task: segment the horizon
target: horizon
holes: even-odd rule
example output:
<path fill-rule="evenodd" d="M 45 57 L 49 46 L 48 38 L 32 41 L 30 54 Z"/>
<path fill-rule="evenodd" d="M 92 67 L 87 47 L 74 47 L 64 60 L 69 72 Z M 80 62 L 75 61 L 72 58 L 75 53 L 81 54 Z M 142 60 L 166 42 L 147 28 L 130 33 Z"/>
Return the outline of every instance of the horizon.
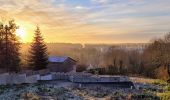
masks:
<path fill-rule="evenodd" d="M 170 9 L 169 5 L 170 0 L 162 1 L 164 0 L 153 0 L 155 1 L 147 0 L 140 0 L 136 1 L 132 0 L 114 0 L 116 1 L 108 0 L 47 0 L 49 1 L 41 0 L 36 0 L 26 1 L 18 0 L 12 1 L 14 0 L 10 0 L 6 1 L 0 1 L 2 5 L 0 8 L 0 14 L 2 22 L 13 18 L 20 27 L 17 31 L 17 35 L 21 36 L 21 42 L 31 42 L 33 37 L 34 30 L 35 30 L 37 25 L 40 26 L 41 32 L 44 37 L 46 42 L 54 42 L 75 43 L 79 43 L 83 44 L 87 43 L 94 44 L 98 44 L 131 43 L 147 43 L 153 38 L 162 36 L 170 31 L 170 18 L 169 20 L 170 15 L 169 11 Z M 160 9 L 154 9 L 158 7 Z"/>
<path fill-rule="evenodd" d="M 46 42 L 46 44 L 76 44 L 87 45 L 85 44 L 92 45 L 113 45 L 126 44 L 149 44 L 153 42 L 148 42 L 144 43 L 140 42 L 142 43 L 138 42 L 140 43 L 131 42 L 133 43 L 80 43 L 76 42 L 78 43 L 65 42 Z M 22 42 L 22 44 L 31 44 L 31 42 Z"/>

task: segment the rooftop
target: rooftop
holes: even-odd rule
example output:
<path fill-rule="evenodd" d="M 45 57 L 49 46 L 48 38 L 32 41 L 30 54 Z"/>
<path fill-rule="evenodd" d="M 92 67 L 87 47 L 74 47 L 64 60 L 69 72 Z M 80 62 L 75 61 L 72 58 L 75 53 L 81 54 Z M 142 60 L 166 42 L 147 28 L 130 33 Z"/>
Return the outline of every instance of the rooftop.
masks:
<path fill-rule="evenodd" d="M 49 62 L 56 62 L 61 63 L 65 61 L 65 60 L 69 58 L 70 57 L 66 57 L 54 56 L 50 56 L 48 59 Z"/>

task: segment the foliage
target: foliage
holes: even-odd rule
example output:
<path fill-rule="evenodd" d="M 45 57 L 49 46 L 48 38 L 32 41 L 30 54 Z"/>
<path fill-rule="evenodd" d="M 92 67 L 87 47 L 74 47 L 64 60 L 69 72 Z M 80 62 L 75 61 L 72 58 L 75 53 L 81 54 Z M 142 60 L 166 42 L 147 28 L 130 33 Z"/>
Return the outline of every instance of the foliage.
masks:
<path fill-rule="evenodd" d="M 132 100 L 134 99 L 135 100 L 144 100 L 142 99 L 147 100 L 160 100 L 160 98 L 156 95 L 148 93 L 143 93 L 141 94 L 136 94 L 132 95 Z"/>
<path fill-rule="evenodd" d="M 110 65 L 106 68 L 106 72 L 104 72 L 110 75 L 114 75 L 118 74 L 118 68 L 113 66 L 114 65 Z"/>
<path fill-rule="evenodd" d="M 86 71 L 87 67 L 86 65 L 77 65 L 76 68 L 76 72 L 81 72 Z"/>
<path fill-rule="evenodd" d="M 160 93 L 156 94 L 160 97 L 161 100 L 170 100 L 170 92 L 166 92 L 164 93 Z"/>
<path fill-rule="evenodd" d="M 157 79 L 151 84 L 160 85 L 167 85 L 167 82 L 163 80 Z"/>
<path fill-rule="evenodd" d="M 88 72 L 94 74 L 105 75 L 106 73 L 106 69 L 104 68 L 95 68 L 93 69 L 89 69 Z"/>
<path fill-rule="evenodd" d="M 40 100 L 40 98 L 37 94 L 29 92 L 25 92 L 27 93 L 22 93 L 20 99 L 27 100 Z"/>
<path fill-rule="evenodd" d="M 29 51 L 30 54 L 29 57 L 28 61 L 30 66 L 35 70 L 38 70 L 45 69 L 48 63 L 48 59 L 47 50 L 46 44 L 44 43 L 44 39 L 42 38 L 41 33 L 39 28 L 38 26 L 35 32 L 35 36 L 33 41 L 31 45 L 31 47 Z"/>
<path fill-rule="evenodd" d="M 15 20 L 12 20 L 7 23 L 9 24 L 5 24 L 1 23 L 0 26 L 0 67 L 3 68 L 7 69 L 7 71 L 17 71 L 19 70 L 20 62 L 20 51 L 19 53 L 20 48 L 20 44 L 21 44 L 15 33 L 16 29 L 18 28 L 15 22 L 13 21 Z"/>
<path fill-rule="evenodd" d="M 167 34 L 163 37 L 165 38 L 162 38 L 155 40 L 152 44 L 151 43 L 145 51 L 146 54 L 147 52 L 148 59 L 150 59 L 148 63 L 153 66 L 157 68 L 160 67 L 166 67 L 166 69 L 169 77 L 170 75 L 170 52 L 169 54 L 170 50 L 170 33 Z"/>

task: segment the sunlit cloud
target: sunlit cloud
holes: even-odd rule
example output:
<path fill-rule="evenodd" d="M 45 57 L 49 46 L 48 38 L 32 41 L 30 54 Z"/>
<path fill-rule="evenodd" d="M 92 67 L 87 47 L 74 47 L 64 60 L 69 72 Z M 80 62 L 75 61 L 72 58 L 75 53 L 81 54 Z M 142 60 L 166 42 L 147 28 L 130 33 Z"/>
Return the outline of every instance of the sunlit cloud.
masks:
<path fill-rule="evenodd" d="M 47 0 L 4 0 L 0 0 L 0 12 L 1 20 L 7 20 L 13 18 L 15 19 L 17 23 L 25 29 L 27 38 L 24 39 L 25 42 L 31 42 L 35 28 L 38 24 L 40 26 L 42 33 L 44 37 L 47 42 L 61 42 L 96 43 L 107 43 L 130 42 L 148 42 L 152 38 L 162 35 L 170 30 L 170 18 L 169 20 L 170 14 L 170 5 L 169 7 L 170 0 L 126 0 Z"/>

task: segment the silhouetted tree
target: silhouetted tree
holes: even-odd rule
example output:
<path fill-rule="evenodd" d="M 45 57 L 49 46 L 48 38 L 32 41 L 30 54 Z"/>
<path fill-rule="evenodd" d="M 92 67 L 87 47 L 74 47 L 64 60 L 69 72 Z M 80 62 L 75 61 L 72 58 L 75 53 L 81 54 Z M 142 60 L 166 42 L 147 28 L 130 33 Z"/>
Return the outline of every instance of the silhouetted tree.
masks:
<path fill-rule="evenodd" d="M 41 33 L 39 27 L 37 27 L 37 29 L 35 31 L 35 36 L 33 41 L 31 45 L 31 47 L 29 51 L 29 55 L 30 53 L 29 57 L 28 62 L 31 67 L 35 70 L 38 70 L 45 69 L 48 63 L 48 59 L 47 50 L 46 44 L 44 43 L 44 39 L 42 38 Z"/>
<path fill-rule="evenodd" d="M 20 58 L 20 54 L 19 52 L 20 48 L 20 44 L 21 44 L 15 33 L 16 29 L 18 28 L 14 21 L 15 20 L 13 20 L 9 21 L 6 25 L 2 23 L 0 25 L 0 67 L 3 68 L 7 69 L 7 71 L 17 71 L 19 70 L 20 62 L 21 61 Z"/>

